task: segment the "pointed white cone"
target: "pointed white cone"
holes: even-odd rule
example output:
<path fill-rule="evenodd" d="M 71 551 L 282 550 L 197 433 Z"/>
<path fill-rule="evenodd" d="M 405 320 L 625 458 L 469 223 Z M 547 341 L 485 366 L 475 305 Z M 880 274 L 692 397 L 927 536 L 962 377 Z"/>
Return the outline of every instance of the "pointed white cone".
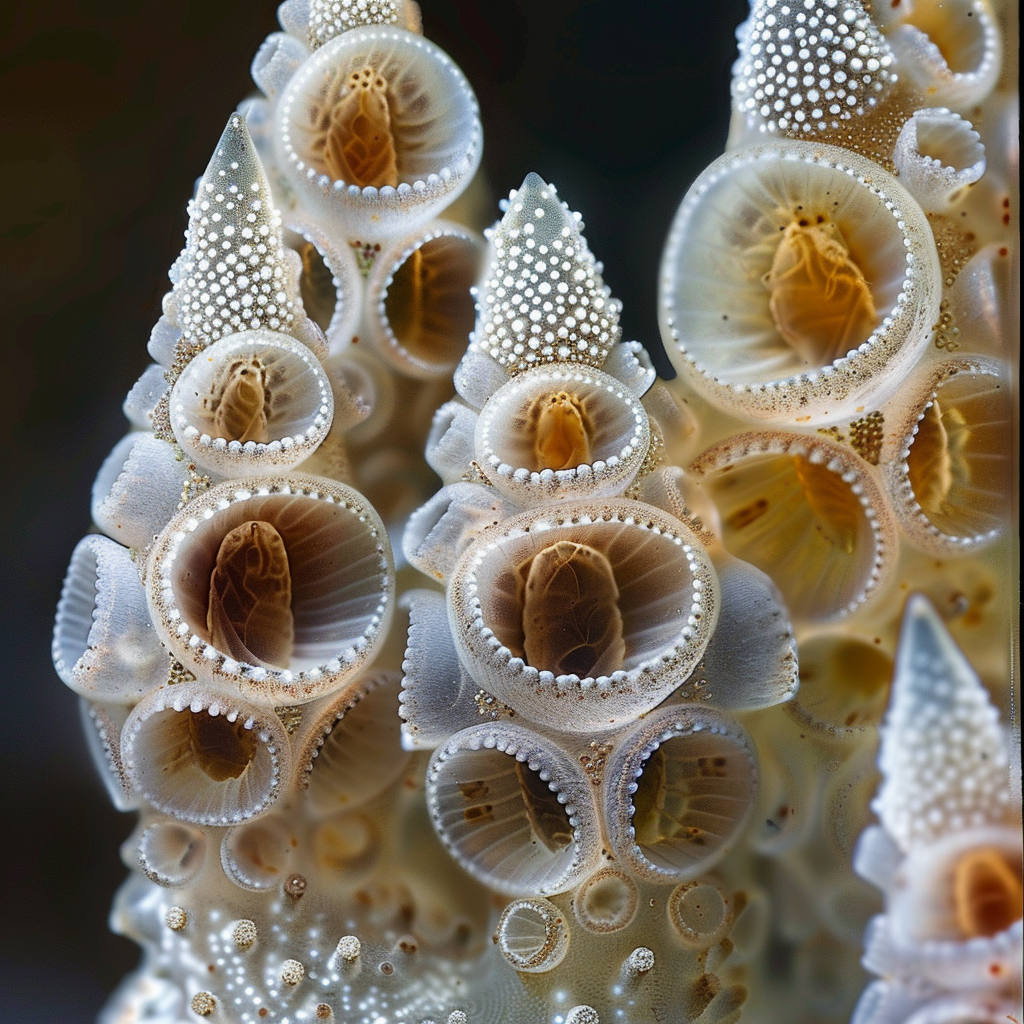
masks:
<path fill-rule="evenodd" d="M 879 760 L 884 779 L 874 806 L 884 826 L 904 851 L 959 831 L 1005 822 L 1011 802 L 1007 745 L 996 710 L 978 676 L 950 636 L 933 607 L 922 595 L 913 595 L 907 600 L 898 647 L 890 707 L 883 727 Z"/>
<path fill-rule="evenodd" d="M 620 337 L 619 303 L 613 299 L 601 276 L 602 267 L 593 257 L 581 233 L 582 221 L 559 199 L 555 188 L 531 171 L 518 191 L 512 192 L 503 219 L 492 229 L 488 268 L 480 288 L 476 337 L 478 346 L 513 373 L 541 363 L 574 362 L 600 367 Z"/>

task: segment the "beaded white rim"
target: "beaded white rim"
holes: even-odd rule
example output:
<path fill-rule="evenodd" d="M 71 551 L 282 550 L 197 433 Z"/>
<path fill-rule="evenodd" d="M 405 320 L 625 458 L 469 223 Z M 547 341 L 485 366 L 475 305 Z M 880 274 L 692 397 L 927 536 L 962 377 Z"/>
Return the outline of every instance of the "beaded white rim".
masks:
<path fill-rule="evenodd" d="M 381 635 L 381 626 L 389 619 L 395 581 L 386 530 L 376 513 L 356 491 L 329 480 L 317 478 L 293 479 L 258 478 L 221 484 L 188 504 L 168 525 L 155 544 L 150 559 L 150 578 L 147 589 L 155 620 L 173 653 L 203 676 L 233 687 L 240 686 L 251 698 L 286 703 L 300 703 L 330 692 L 363 663 Z M 174 591 L 174 569 L 183 546 L 199 526 L 237 503 L 268 497 L 300 497 L 341 508 L 358 521 L 375 544 L 379 556 L 380 598 L 365 629 L 355 642 L 325 662 L 308 669 L 295 670 L 258 666 L 232 659 L 213 646 L 202 634 L 195 632 L 178 606 Z"/>
<path fill-rule="evenodd" d="M 258 338 L 233 336 L 216 342 L 196 355 L 184 370 L 172 389 L 170 414 L 172 429 L 181 446 L 201 462 L 213 455 L 216 469 L 223 470 L 225 462 L 239 469 L 252 470 L 254 461 L 276 466 L 293 466 L 304 460 L 320 445 L 329 430 L 333 414 L 333 397 L 327 377 L 315 356 L 299 343 L 285 338 L 277 339 L 263 335 Z M 301 363 L 314 377 L 319 397 L 305 418 L 310 423 L 301 434 L 287 435 L 265 443 L 212 436 L 194 423 L 182 395 L 184 391 L 193 385 L 193 377 L 204 368 L 202 364 L 214 355 L 224 363 L 242 353 L 258 354 L 265 349 L 276 350 Z M 216 346 L 224 346 L 213 353 Z"/>
<path fill-rule="evenodd" d="M 467 556 L 468 562 L 455 572 L 461 583 L 464 612 L 456 636 L 466 635 L 472 654 L 485 663 L 505 669 L 526 687 L 538 687 L 563 693 L 577 689 L 598 691 L 629 691 L 640 687 L 644 676 L 654 673 L 661 665 L 683 662 L 689 665 L 695 662 L 706 647 L 717 611 L 714 593 L 715 575 L 704 549 L 696 542 L 643 516 L 643 506 L 637 504 L 635 510 L 625 507 L 567 516 L 552 515 L 548 518 L 540 518 L 555 510 L 542 510 L 531 514 L 537 518 L 523 526 L 517 525 L 525 517 L 516 517 L 500 536 L 481 543 Z M 581 678 L 575 674 L 556 675 L 549 670 L 539 670 L 512 653 L 485 623 L 480 596 L 478 571 L 492 553 L 499 551 L 502 543 L 567 527 L 576 527 L 602 523 L 619 524 L 664 537 L 678 548 L 686 562 L 690 577 L 689 607 L 680 612 L 681 625 L 675 644 L 628 670 L 619 670 L 609 675 Z M 710 595 L 706 599 L 705 592 L 710 587 Z"/>
<path fill-rule="evenodd" d="M 356 197 L 373 206 L 401 208 L 414 196 L 426 202 L 442 201 L 476 170 L 482 154 L 482 135 L 476 98 L 461 70 L 444 51 L 426 39 L 402 29 L 367 28 L 351 29 L 324 44 L 300 68 L 289 82 L 280 101 L 277 136 L 286 163 L 298 178 L 323 196 L 342 195 Z M 398 46 L 421 51 L 427 59 L 434 60 L 452 80 L 453 88 L 472 116 L 473 125 L 468 142 L 458 160 L 423 177 L 401 182 L 396 186 L 359 186 L 321 173 L 299 154 L 292 139 L 291 128 L 293 106 L 304 101 L 307 83 L 319 79 L 324 68 L 337 64 L 339 51 L 365 45 Z"/>
<path fill-rule="evenodd" d="M 887 575 L 898 549 L 898 540 L 886 497 L 865 469 L 860 469 L 861 460 L 852 452 L 830 442 L 801 435 L 770 432 L 741 435 L 714 446 L 700 455 L 690 468 L 697 474 L 703 475 L 732 466 L 747 459 L 768 455 L 785 455 L 805 457 L 811 464 L 823 466 L 840 477 L 860 503 L 871 532 L 874 548 L 871 571 L 867 580 L 859 587 L 858 596 L 835 614 L 849 614 L 864 603 Z"/>
<path fill-rule="evenodd" d="M 609 837 L 618 855 L 638 874 L 667 881 L 680 879 L 689 872 L 663 868 L 649 860 L 636 842 L 636 830 L 634 824 L 635 807 L 632 799 L 639 787 L 638 781 L 648 760 L 664 742 L 701 733 L 728 738 L 746 753 L 754 786 L 747 810 L 733 826 L 731 834 L 734 838 L 742 829 L 753 806 L 757 780 L 757 768 L 752 748 L 739 724 L 703 708 L 688 715 L 671 708 L 644 725 L 627 741 L 628 745 L 609 767 L 608 776 L 611 782 L 607 798 L 614 798 L 617 805 L 608 809 Z M 700 861 L 691 874 L 696 876 L 708 870 L 712 862 Z M 724 856 L 729 850 L 728 840 L 717 852 L 716 860 Z"/>
<path fill-rule="evenodd" d="M 711 164 L 691 186 L 675 217 L 666 246 L 660 278 L 659 303 L 669 338 L 689 369 L 705 383 L 708 396 L 732 406 L 737 395 L 756 398 L 759 411 L 766 401 L 769 411 L 783 413 L 801 409 L 811 399 L 831 397 L 837 402 L 891 370 L 891 364 L 877 363 L 881 351 L 891 360 L 908 348 L 911 352 L 930 336 L 930 329 L 915 338 L 908 322 L 907 337 L 893 339 L 889 336 L 900 321 L 918 320 L 933 324 L 937 310 L 940 271 L 937 252 L 924 214 L 903 187 L 883 169 L 872 165 L 871 178 L 851 163 L 852 154 L 836 147 L 791 141 L 728 153 Z M 891 217 L 905 248 L 905 271 L 899 295 L 874 331 L 854 350 L 822 367 L 781 378 L 749 383 L 729 383 L 701 364 L 688 347 L 676 322 L 675 286 L 683 239 L 696 207 L 704 207 L 708 191 L 734 171 L 760 163 L 795 162 L 844 174 L 875 196 Z M 929 310 L 929 317 L 917 315 L 918 306 Z"/>
<path fill-rule="evenodd" d="M 475 447 L 478 460 L 495 475 L 499 490 L 505 485 L 516 497 L 542 487 L 545 492 L 562 487 L 585 493 L 609 484 L 625 488 L 642 464 L 650 445 L 650 423 L 646 412 L 638 399 L 615 378 L 594 369 L 556 366 L 529 369 L 519 374 L 496 391 L 485 405 L 479 417 Z M 560 470 L 547 469 L 536 471 L 508 464 L 499 454 L 492 435 L 506 430 L 509 407 L 517 405 L 516 395 L 524 391 L 537 397 L 566 384 L 591 389 L 623 404 L 633 420 L 632 436 L 618 452 L 608 454 L 606 458 Z"/>
<path fill-rule="evenodd" d="M 592 823 L 596 822 L 596 809 L 593 803 L 588 781 L 576 767 L 568 754 L 528 729 L 513 725 L 498 726 L 484 725 L 471 727 L 457 733 L 435 752 L 428 768 L 426 793 L 429 812 L 436 831 L 447 849 L 469 873 L 488 886 L 511 895 L 548 895 L 565 890 L 596 854 L 597 828 L 583 829 L 579 813 L 589 814 Z M 535 891 L 532 884 L 524 889 L 495 878 L 493 874 L 475 865 L 472 858 L 463 857 L 445 831 L 441 819 L 442 813 L 437 792 L 438 780 L 447 761 L 462 751 L 495 750 L 525 764 L 544 781 L 563 807 L 573 833 L 571 856 L 553 881 Z M 563 857 L 570 847 L 551 855 L 552 861 Z M 556 769 L 561 777 L 553 778 L 552 769 Z"/>

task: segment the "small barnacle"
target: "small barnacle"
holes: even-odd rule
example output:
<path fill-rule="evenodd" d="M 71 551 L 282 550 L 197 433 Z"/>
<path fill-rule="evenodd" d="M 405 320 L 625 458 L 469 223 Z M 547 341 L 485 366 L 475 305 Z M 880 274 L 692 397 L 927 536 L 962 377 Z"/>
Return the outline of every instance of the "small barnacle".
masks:
<path fill-rule="evenodd" d="M 638 977 L 653 970 L 656 960 L 655 954 L 650 948 L 641 946 L 634 949 L 629 955 L 623 965 L 623 972 L 631 977 Z"/>
<path fill-rule="evenodd" d="M 529 412 L 534 430 L 533 445 L 535 468 L 559 470 L 590 462 L 590 448 L 587 436 L 593 431 L 585 410 L 577 397 L 563 390 L 553 394 L 537 398 Z"/>
<path fill-rule="evenodd" d="M 267 409 L 270 399 L 267 384 L 267 369 L 259 358 L 254 355 L 249 358 L 238 358 L 224 365 L 211 386 L 210 393 L 204 400 L 203 405 L 212 415 L 214 429 L 220 437 L 236 439 L 243 443 L 250 441 L 265 443 L 270 439 L 267 430 Z"/>
<path fill-rule="evenodd" d="M 180 822 L 163 820 L 155 822 L 147 826 L 138 840 L 137 853 L 139 867 L 148 878 L 162 886 L 179 887 L 191 880 L 202 869 L 207 843 L 206 836 L 200 831 Z"/>
<path fill-rule="evenodd" d="M 226 832 L 221 844 L 220 858 L 224 872 L 230 880 L 243 889 L 251 891 L 266 891 L 276 887 L 287 869 L 293 850 L 292 836 L 285 822 L 275 815 L 233 827 Z"/>
<path fill-rule="evenodd" d="M 217 1005 L 215 997 L 209 991 L 200 991 L 194 994 L 190 1002 L 191 1011 L 201 1017 L 207 1017 L 212 1015 L 215 1010 Z"/>
<path fill-rule="evenodd" d="M 246 951 L 250 949 L 255 943 L 258 937 L 258 929 L 255 922 L 246 918 L 237 922 L 232 930 L 232 941 L 239 950 Z"/>
<path fill-rule="evenodd" d="M 770 309 L 779 332 L 808 365 L 817 366 L 828 364 L 855 348 L 876 329 L 879 319 L 870 288 L 861 268 L 852 256 L 840 229 L 820 215 L 814 222 L 801 218 L 788 224 L 783 231 L 770 268 L 762 280 L 770 295 Z"/>
<path fill-rule="evenodd" d="M 990 937 L 1008 928 L 1022 917 L 1024 902 L 1019 864 L 1011 867 L 1001 849 L 982 847 L 971 850 L 958 860 L 954 870 L 954 895 L 957 923 L 965 938 Z"/>
<path fill-rule="evenodd" d="M 327 171 L 336 179 L 352 183 L 360 187 L 371 186 L 378 188 L 384 185 L 395 187 L 398 183 L 397 158 L 397 142 L 392 130 L 387 80 L 371 66 L 350 72 L 329 113 L 329 118 L 324 125 L 324 136 L 321 145 Z"/>
<path fill-rule="evenodd" d="M 582 883 L 573 894 L 572 907 L 575 917 L 588 931 L 598 934 L 606 934 L 618 931 L 628 926 L 635 916 L 639 900 L 636 884 L 625 872 L 609 867 L 599 871 Z"/>
<path fill-rule="evenodd" d="M 336 949 L 336 957 L 343 962 L 349 964 L 353 963 L 359 958 L 362 948 L 362 944 L 358 937 L 354 935 L 345 935 L 338 941 Z"/>
<path fill-rule="evenodd" d="M 507 962 L 517 971 L 528 973 L 545 973 L 557 967 L 565 957 L 569 943 L 569 931 L 563 913 L 549 900 L 532 898 L 515 900 L 504 909 L 498 924 L 495 938 L 500 952 Z"/>
<path fill-rule="evenodd" d="M 671 893 L 668 903 L 668 918 L 677 935 L 686 945 L 694 948 L 707 949 L 717 942 L 728 932 L 733 920 L 733 912 L 729 902 L 716 885 L 708 883 L 690 882 L 677 886 Z"/>
<path fill-rule="evenodd" d="M 293 959 L 286 959 L 282 964 L 279 973 L 282 982 L 288 986 L 294 986 L 300 983 L 305 975 L 305 967 L 301 962 Z"/>
<path fill-rule="evenodd" d="M 607 675 L 621 668 L 625 657 L 622 617 L 618 606 L 619 592 L 609 560 L 598 550 L 586 544 L 560 540 L 517 567 L 523 583 L 523 648 L 527 661 L 536 668 L 551 671 L 558 675 L 574 674 L 580 677 Z"/>
<path fill-rule="evenodd" d="M 263 521 L 247 521 L 229 532 L 221 542 L 211 576 L 207 624 L 212 644 L 235 659 L 258 665 L 271 664 L 287 667 L 293 643 L 294 625 L 291 607 L 292 590 L 287 551 L 280 534 L 270 523 Z"/>

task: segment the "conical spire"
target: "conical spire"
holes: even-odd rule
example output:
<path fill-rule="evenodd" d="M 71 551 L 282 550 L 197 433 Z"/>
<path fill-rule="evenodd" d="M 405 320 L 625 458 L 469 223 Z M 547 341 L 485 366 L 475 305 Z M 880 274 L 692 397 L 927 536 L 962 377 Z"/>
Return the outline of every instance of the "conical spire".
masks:
<path fill-rule="evenodd" d="M 962 830 L 1002 823 L 1010 803 L 1007 744 L 996 710 L 978 676 L 950 636 L 931 604 L 921 595 L 912 595 L 906 604 L 898 647 L 890 707 L 883 727 L 879 760 L 884 779 L 874 806 L 885 827 L 904 851 L 921 842 L 929 842 Z"/>
<path fill-rule="evenodd" d="M 229 334 L 262 327 L 290 333 L 296 315 L 289 292 L 279 213 L 273 205 L 269 184 L 243 118 L 239 113 L 232 114 L 190 206 L 185 249 L 177 262 L 177 318 L 186 345 L 205 345 Z"/>
<path fill-rule="evenodd" d="M 490 262 L 480 290 L 476 336 L 477 345 L 513 373 L 541 363 L 578 362 L 600 368 L 612 346 L 620 340 L 619 305 L 602 281 L 601 272 L 581 233 L 582 221 L 558 199 L 556 189 L 531 171 L 518 191 L 512 191 L 504 217 L 490 232 Z"/>

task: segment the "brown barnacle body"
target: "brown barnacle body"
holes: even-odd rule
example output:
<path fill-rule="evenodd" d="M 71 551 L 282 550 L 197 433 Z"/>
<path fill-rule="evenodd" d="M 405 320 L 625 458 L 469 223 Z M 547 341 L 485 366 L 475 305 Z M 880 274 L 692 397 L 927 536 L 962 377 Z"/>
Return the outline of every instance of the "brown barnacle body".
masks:
<path fill-rule="evenodd" d="M 542 777 L 521 762 L 516 761 L 516 771 L 520 785 L 525 811 L 534 833 L 547 849 L 556 854 L 573 842 L 573 831 L 564 808 Z"/>
<path fill-rule="evenodd" d="M 536 469 L 562 470 L 589 463 L 591 459 L 589 439 L 592 432 L 592 425 L 582 402 L 576 396 L 561 390 L 555 394 L 542 396 L 535 401 L 529 413 L 530 422 L 533 429 L 533 451 Z"/>
<path fill-rule="evenodd" d="M 324 111 L 325 127 L 323 142 L 323 156 L 329 172 L 335 179 L 366 187 L 398 186 L 396 137 L 393 132 L 386 79 L 371 66 L 351 73 L 335 104 Z"/>
<path fill-rule="evenodd" d="M 770 295 L 770 311 L 780 334 L 807 363 L 815 366 L 828 364 L 855 348 L 871 335 L 879 319 L 870 287 L 838 226 L 819 215 L 813 220 L 803 216 L 787 225 L 783 231 L 770 268 L 762 280 Z"/>
<path fill-rule="evenodd" d="M 1003 931 L 1021 919 L 1024 905 L 1019 861 L 1015 868 L 1010 865 L 1001 851 L 990 846 L 972 850 L 959 860 L 954 869 L 954 897 L 958 927 L 966 938 L 991 937 Z"/>
<path fill-rule="evenodd" d="M 272 525 L 263 521 L 247 521 L 229 532 L 221 542 L 210 581 L 207 625 L 213 646 L 234 658 L 251 663 L 287 666 L 293 642 L 294 626 L 291 607 L 292 593 L 288 556 L 282 537 Z"/>
<path fill-rule="evenodd" d="M 619 591 L 608 559 L 597 549 L 583 543 L 560 541 L 544 549 L 519 567 L 522 590 L 524 652 L 528 664 L 560 674 L 575 674 L 581 677 L 606 675 L 622 667 L 625 656 L 622 618 L 618 606 Z"/>
<path fill-rule="evenodd" d="M 181 734 L 180 756 L 193 761 L 215 783 L 238 778 L 253 760 L 256 754 L 257 740 L 252 729 L 246 729 L 241 721 L 230 721 L 224 716 L 213 716 L 204 711 L 197 713 L 188 712 L 186 716 L 187 727 Z"/>
<path fill-rule="evenodd" d="M 205 408 L 213 414 L 213 426 L 218 436 L 243 442 L 267 443 L 270 439 L 267 428 L 270 393 L 267 387 L 266 367 L 256 355 L 235 359 L 225 366 L 212 385 L 210 394 L 204 402 Z"/>

